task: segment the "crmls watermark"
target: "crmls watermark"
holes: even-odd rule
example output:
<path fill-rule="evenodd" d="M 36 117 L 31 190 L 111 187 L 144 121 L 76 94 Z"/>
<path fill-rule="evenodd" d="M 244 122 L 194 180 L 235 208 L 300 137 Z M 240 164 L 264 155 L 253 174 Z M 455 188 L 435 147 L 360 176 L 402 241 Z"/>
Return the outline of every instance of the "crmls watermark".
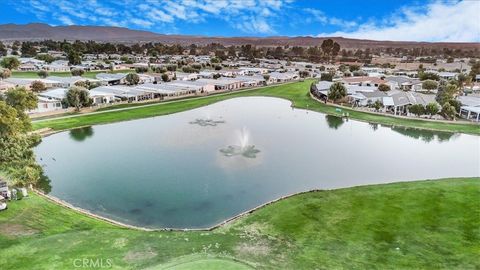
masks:
<path fill-rule="evenodd" d="M 73 264 L 74 268 L 78 268 L 103 269 L 112 268 L 113 264 L 113 263 L 112 259 L 96 258 L 78 258 L 73 260 Z"/>

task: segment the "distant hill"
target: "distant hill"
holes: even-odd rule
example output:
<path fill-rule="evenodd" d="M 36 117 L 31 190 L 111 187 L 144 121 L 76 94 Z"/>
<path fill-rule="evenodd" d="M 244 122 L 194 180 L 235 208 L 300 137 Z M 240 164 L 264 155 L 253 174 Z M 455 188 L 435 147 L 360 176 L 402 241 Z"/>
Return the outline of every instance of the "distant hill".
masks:
<path fill-rule="evenodd" d="M 305 36 L 293 37 L 277 36 L 279 37 L 215 37 L 180 35 L 167 35 L 146 31 L 134 30 L 126 28 L 105 26 L 51 26 L 47 24 L 35 23 L 22 25 L 16 24 L 0 24 L 0 40 L 41 40 L 45 39 L 62 40 L 86 40 L 105 41 L 121 43 L 150 42 L 160 42 L 168 44 L 177 44 L 187 45 L 192 44 L 203 45 L 208 44 L 213 42 L 225 45 L 235 45 L 250 44 L 258 46 L 311 46 L 320 45 L 322 41 L 329 37 L 309 37 Z M 382 41 L 354 39 L 339 37 L 331 37 L 344 48 L 362 48 L 395 47 L 409 48 L 414 47 L 427 47 L 461 49 L 467 49 L 480 48 L 480 43 L 435 43 L 425 42 L 395 41 Z"/>

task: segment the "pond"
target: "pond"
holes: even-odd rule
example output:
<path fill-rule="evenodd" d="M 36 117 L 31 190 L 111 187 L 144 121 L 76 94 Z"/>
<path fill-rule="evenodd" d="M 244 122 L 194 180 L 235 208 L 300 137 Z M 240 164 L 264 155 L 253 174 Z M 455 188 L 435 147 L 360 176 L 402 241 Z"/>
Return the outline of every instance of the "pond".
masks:
<path fill-rule="evenodd" d="M 52 186 L 49 194 L 92 212 L 127 224 L 155 228 L 203 228 L 211 226 L 244 211 L 285 195 L 313 189 L 332 189 L 364 185 L 433 178 L 479 176 L 480 152 L 479 137 L 471 135 L 435 132 L 384 126 L 344 119 L 304 110 L 293 109 L 289 101 L 264 96 L 232 99 L 201 108 L 165 116 L 97 126 L 63 132 L 46 137 L 36 149 L 37 160 L 44 168 Z"/>

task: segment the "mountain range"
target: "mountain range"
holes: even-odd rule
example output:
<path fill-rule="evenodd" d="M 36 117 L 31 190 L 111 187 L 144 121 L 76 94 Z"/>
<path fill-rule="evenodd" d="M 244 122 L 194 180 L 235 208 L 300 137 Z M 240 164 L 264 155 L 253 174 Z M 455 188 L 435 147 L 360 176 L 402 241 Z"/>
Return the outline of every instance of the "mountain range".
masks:
<path fill-rule="evenodd" d="M 29 24 L 0 24 L 0 40 L 43 40 L 47 39 L 58 40 L 93 40 L 101 42 L 129 43 L 144 42 L 159 42 L 167 44 L 175 44 L 188 45 L 192 44 L 203 45 L 213 43 L 219 43 L 225 46 L 251 44 L 257 46 L 313 46 L 320 45 L 323 40 L 330 38 L 339 43 L 343 48 L 354 49 L 377 48 L 381 47 L 404 48 L 420 47 L 437 48 L 466 49 L 480 48 L 480 43 L 433 42 L 389 41 L 368 40 L 337 37 L 320 37 L 302 36 L 292 37 L 282 36 L 260 37 L 217 37 L 185 35 L 169 35 L 140 30 L 134 30 L 122 27 L 100 26 L 82 26 L 78 25 L 62 26 L 51 26 L 47 24 L 39 23 L 31 23 Z"/>

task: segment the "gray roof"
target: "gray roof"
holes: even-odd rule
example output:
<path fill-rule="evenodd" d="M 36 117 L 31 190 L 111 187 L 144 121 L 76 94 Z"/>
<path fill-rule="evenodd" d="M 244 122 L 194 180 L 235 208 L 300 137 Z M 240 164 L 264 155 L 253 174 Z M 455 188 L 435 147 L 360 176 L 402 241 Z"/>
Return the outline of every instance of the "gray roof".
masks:
<path fill-rule="evenodd" d="M 424 105 L 424 106 L 430 103 L 435 102 L 435 96 L 433 95 L 427 95 L 419 93 L 413 92 L 399 92 L 391 96 L 393 99 L 395 106 L 411 105 L 418 104 Z"/>
<path fill-rule="evenodd" d="M 316 84 L 316 87 L 319 92 L 320 91 L 324 90 L 328 90 L 333 83 L 334 82 L 328 81 L 321 81 Z"/>
<path fill-rule="evenodd" d="M 480 96 L 474 95 L 470 95 L 466 96 L 459 96 L 458 99 L 461 103 L 462 105 L 476 107 L 476 106 L 480 106 Z"/>
<path fill-rule="evenodd" d="M 96 78 L 100 80 L 107 81 L 113 81 L 120 80 L 127 76 L 129 74 L 127 73 L 100 73 L 96 75 Z"/>
<path fill-rule="evenodd" d="M 11 77 L 9 78 L 3 80 L 3 81 L 16 85 L 29 85 L 33 81 L 32 79 L 20 78 Z"/>
<path fill-rule="evenodd" d="M 256 81 L 265 81 L 264 77 L 260 75 L 256 75 L 258 76 L 237 76 L 234 78 L 243 82 Z"/>
<path fill-rule="evenodd" d="M 39 93 L 39 96 L 48 97 L 46 98 L 51 98 L 59 100 L 65 98 L 66 94 L 66 92 L 69 90 L 65 88 L 54 88 L 56 89 L 52 89 Z"/>
<path fill-rule="evenodd" d="M 93 88 L 96 92 L 100 92 L 112 94 L 116 96 L 123 97 L 135 97 L 137 96 L 146 94 L 146 91 L 143 91 L 134 87 L 122 86 L 102 86 L 94 88 Z"/>
<path fill-rule="evenodd" d="M 199 79 L 196 81 L 200 82 L 221 86 L 229 85 L 240 81 L 236 80 L 229 80 L 225 78 L 218 79 Z"/>
<path fill-rule="evenodd" d="M 409 77 L 403 76 L 389 76 L 384 78 L 386 79 L 384 80 L 388 81 L 395 82 L 399 84 L 400 85 L 404 83 L 406 83 L 417 84 L 421 82 L 419 79 L 414 79 Z"/>
<path fill-rule="evenodd" d="M 160 84 L 146 83 L 148 84 L 143 84 L 136 87 L 136 89 L 142 90 L 143 91 L 159 93 L 168 94 L 187 91 L 198 90 L 202 87 L 201 86 L 197 86 L 191 85 L 189 86 L 185 84 L 180 84 L 164 83 Z"/>
<path fill-rule="evenodd" d="M 88 80 L 79 76 L 70 76 L 66 77 L 54 76 L 49 76 L 45 79 L 49 80 L 59 82 L 63 84 L 73 84 L 78 81 L 86 80 Z"/>
<path fill-rule="evenodd" d="M 371 92 L 365 92 L 361 91 L 357 92 L 360 93 L 367 98 L 372 98 L 383 97 L 387 97 L 387 94 L 381 91 L 377 91 L 379 90 Z"/>

